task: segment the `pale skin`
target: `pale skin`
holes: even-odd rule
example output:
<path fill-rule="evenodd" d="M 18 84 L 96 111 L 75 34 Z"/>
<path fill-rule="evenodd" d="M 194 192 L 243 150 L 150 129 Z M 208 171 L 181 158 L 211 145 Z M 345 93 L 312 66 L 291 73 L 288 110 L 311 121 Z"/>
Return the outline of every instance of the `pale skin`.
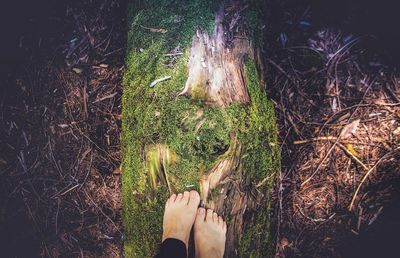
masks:
<path fill-rule="evenodd" d="M 163 223 L 163 232 L 162 241 L 168 238 L 173 238 L 183 241 L 187 248 L 192 227 L 194 230 L 195 253 L 196 258 L 223 258 L 226 238 L 226 222 L 211 209 L 198 208 L 200 201 L 199 193 L 195 191 L 185 192 L 184 193 L 174 194 L 166 201 Z"/>

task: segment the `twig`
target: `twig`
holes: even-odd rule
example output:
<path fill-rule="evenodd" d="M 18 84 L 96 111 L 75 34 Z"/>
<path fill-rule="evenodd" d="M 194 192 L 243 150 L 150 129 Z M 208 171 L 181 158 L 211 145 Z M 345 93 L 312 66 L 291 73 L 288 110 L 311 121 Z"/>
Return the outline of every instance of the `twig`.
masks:
<path fill-rule="evenodd" d="M 393 101 L 394 99 L 397 104 L 399 104 L 400 103 L 400 99 L 397 95 L 391 88 L 387 83 L 384 88 L 387 91 L 391 98 L 393 98 Z"/>
<path fill-rule="evenodd" d="M 81 185 L 79 184 L 77 184 L 72 187 L 68 189 L 61 193 L 61 195 L 64 195 L 73 190 L 79 186 Z"/>
<path fill-rule="evenodd" d="M 331 214 L 327 219 L 318 218 L 318 219 L 313 218 L 308 216 L 304 213 L 299 205 L 296 205 L 296 206 L 298 209 L 301 215 L 310 220 L 314 222 L 324 222 L 329 220 L 333 218 L 336 214 L 336 213 Z"/>
<path fill-rule="evenodd" d="M 122 233 L 119 228 L 111 218 L 106 214 L 104 212 L 94 201 L 86 191 L 84 191 L 84 192 L 87 197 L 92 203 L 100 212 L 106 219 L 108 219 L 118 232 L 122 235 Z"/>
<path fill-rule="evenodd" d="M 281 224 L 283 223 L 282 219 L 283 209 L 283 190 L 284 190 L 282 181 L 283 183 L 282 169 L 279 169 L 279 178 L 278 201 L 279 205 L 278 214 L 277 231 L 276 229 L 277 238 L 275 239 L 279 239 L 280 237 L 280 232 Z"/>
<path fill-rule="evenodd" d="M 267 181 L 275 176 L 275 172 L 270 175 L 261 180 L 256 186 L 258 188 L 264 185 Z"/>
<path fill-rule="evenodd" d="M 342 132 L 344 128 L 343 128 L 341 132 L 338 136 L 336 140 L 333 145 L 332 145 L 323 159 L 318 165 L 316 169 L 311 175 L 311 176 L 306 179 L 301 185 L 302 186 L 303 186 L 309 182 L 317 173 L 322 166 L 322 165 L 328 157 L 331 152 L 332 152 L 334 148 L 341 138 L 342 136 Z M 363 95 L 363 96 L 353 112 L 350 116 L 348 120 L 349 121 L 350 121 L 358 109 L 359 106 L 363 101 L 364 100 L 367 93 L 372 86 L 375 81 L 376 77 L 375 77 L 369 85 Z"/>
<path fill-rule="evenodd" d="M 87 86 L 87 80 L 85 80 L 84 86 L 82 91 L 84 108 L 85 119 L 88 119 L 89 114 L 88 113 L 88 104 L 87 106 L 88 101 Z"/>
<path fill-rule="evenodd" d="M 164 81 L 171 79 L 171 76 L 167 76 L 159 79 L 154 80 L 149 86 L 151 88 L 155 86 L 157 84 Z"/>
<path fill-rule="evenodd" d="M 336 56 L 340 53 L 345 50 L 346 51 L 347 51 L 359 41 L 360 41 L 361 37 L 358 37 L 354 39 L 349 42 L 336 51 L 329 59 L 327 63 L 327 67 L 331 61 L 335 59 Z"/>
<path fill-rule="evenodd" d="M 375 168 L 384 160 L 398 150 L 400 150 L 400 147 L 397 147 L 396 149 L 391 152 L 388 153 L 383 156 L 375 163 L 373 167 L 371 167 L 363 177 L 356 190 L 349 206 L 349 211 L 351 211 L 354 205 L 354 203 L 361 188 L 361 187 L 365 181 Z"/>
<path fill-rule="evenodd" d="M 326 136 L 324 137 L 317 137 L 306 140 L 298 140 L 293 142 L 294 146 L 295 145 L 303 144 L 316 141 L 326 141 L 337 140 L 338 137 L 332 136 Z"/>
<path fill-rule="evenodd" d="M 296 83 L 290 75 L 286 73 L 287 72 L 282 69 L 284 68 L 282 68 L 275 62 L 271 59 L 269 58 L 267 58 L 267 61 L 275 67 L 279 71 L 291 82 L 292 82 L 292 84 L 296 86 Z"/>
<path fill-rule="evenodd" d="M 87 179 L 91 171 L 93 159 L 93 153 L 91 150 L 91 155 L 90 160 L 89 167 L 85 177 L 81 184 L 80 189 L 83 187 L 86 182 Z"/>
<path fill-rule="evenodd" d="M 301 182 L 301 187 L 308 183 L 311 179 L 315 176 L 322 166 L 322 165 L 328 157 L 333 150 L 336 145 L 340 139 L 340 135 L 339 135 L 334 143 L 330 148 L 322 160 L 318 165 L 315 171 L 302 183 Z"/>
<path fill-rule="evenodd" d="M 164 54 L 164 56 L 171 57 L 176 56 L 183 55 L 183 52 L 180 52 L 176 53 L 172 53 Z"/>
<path fill-rule="evenodd" d="M 109 157 L 111 161 L 114 161 L 115 159 L 116 158 L 112 157 L 110 153 L 109 153 L 105 150 L 98 146 L 89 136 L 85 135 L 82 131 L 78 126 L 74 125 L 77 130 L 79 131 L 80 135 L 87 139 L 87 140 L 94 145 L 97 149 L 105 154 Z M 114 163 L 113 163 L 114 165 L 116 164 Z"/>
<path fill-rule="evenodd" d="M 123 48 L 119 48 L 117 49 L 116 49 L 106 54 L 104 54 L 104 57 L 106 57 L 115 53 L 116 52 L 123 50 L 125 49 Z"/>
<path fill-rule="evenodd" d="M 114 93 L 109 95 L 108 95 L 92 102 L 93 104 L 98 102 L 102 102 L 101 101 L 115 97 L 117 94 L 117 92 Z"/>
<path fill-rule="evenodd" d="M 57 200 L 57 208 L 55 221 L 55 225 L 56 235 L 58 235 L 58 220 L 60 205 L 60 203 L 61 201 L 59 197 Z"/>
<path fill-rule="evenodd" d="M 382 205 L 379 209 L 370 220 L 368 224 L 368 226 L 372 225 L 372 224 L 378 217 L 381 213 L 383 209 L 383 207 Z"/>
<path fill-rule="evenodd" d="M 59 173 L 60 177 L 63 178 L 63 174 L 64 174 L 61 168 L 58 164 L 55 159 L 51 145 L 52 145 L 51 140 L 49 135 L 48 137 L 48 144 L 50 152 L 50 157 L 52 160 L 56 168 Z"/>

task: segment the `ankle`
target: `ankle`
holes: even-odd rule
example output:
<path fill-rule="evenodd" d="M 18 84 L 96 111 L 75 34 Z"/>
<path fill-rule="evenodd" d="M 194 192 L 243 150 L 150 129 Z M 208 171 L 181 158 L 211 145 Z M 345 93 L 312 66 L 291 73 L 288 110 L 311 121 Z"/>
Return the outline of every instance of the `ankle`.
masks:
<path fill-rule="evenodd" d="M 162 241 L 165 241 L 167 239 L 176 239 L 183 242 L 186 246 L 187 247 L 188 245 L 189 237 L 184 234 L 185 233 L 175 232 L 176 233 L 170 232 L 165 232 L 165 234 L 163 234 Z"/>
<path fill-rule="evenodd" d="M 201 248 L 196 248 L 195 253 L 195 257 L 198 258 L 223 258 L 223 254 L 220 249 L 219 251 L 218 249 L 213 247 L 205 248 L 204 247 L 200 249 L 202 250 L 198 250 Z"/>

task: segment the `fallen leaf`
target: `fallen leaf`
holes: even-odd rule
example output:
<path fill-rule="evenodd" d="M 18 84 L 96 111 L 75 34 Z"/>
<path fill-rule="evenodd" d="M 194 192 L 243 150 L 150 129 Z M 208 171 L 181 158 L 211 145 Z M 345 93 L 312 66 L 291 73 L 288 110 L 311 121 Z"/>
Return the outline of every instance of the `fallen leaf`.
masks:
<path fill-rule="evenodd" d="M 356 157 L 360 158 L 360 155 L 356 149 L 354 148 L 352 144 L 346 144 L 346 149 Z"/>
<path fill-rule="evenodd" d="M 150 88 L 154 87 L 157 83 L 167 80 L 171 79 L 171 76 L 167 76 L 159 79 L 154 80 L 149 86 Z"/>
<path fill-rule="evenodd" d="M 158 28 L 150 28 L 150 31 L 152 32 L 164 34 L 168 31 L 166 29 Z"/>
<path fill-rule="evenodd" d="M 360 123 L 360 119 L 357 119 L 350 123 L 345 126 L 342 130 L 340 134 L 340 138 L 344 139 L 350 137 L 351 135 L 355 133 Z"/>
<path fill-rule="evenodd" d="M 118 175 L 122 173 L 122 166 L 119 166 L 115 168 L 113 172 L 114 175 Z"/>
<path fill-rule="evenodd" d="M 82 73 L 82 69 L 78 68 L 74 68 L 72 69 L 75 73 L 80 74 Z"/>

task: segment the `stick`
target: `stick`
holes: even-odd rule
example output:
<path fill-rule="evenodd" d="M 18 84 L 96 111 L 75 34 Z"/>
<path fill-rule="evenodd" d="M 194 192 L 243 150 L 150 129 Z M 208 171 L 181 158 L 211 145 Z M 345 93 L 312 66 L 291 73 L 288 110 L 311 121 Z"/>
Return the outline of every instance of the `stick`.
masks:
<path fill-rule="evenodd" d="M 93 104 L 98 102 L 102 102 L 101 101 L 115 97 L 117 94 L 117 92 L 114 93 L 109 95 L 108 95 L 92 102 Z"/>
<path fill-rule="evenodd" d="M 375 166 L 371 167 L 363 177 L 356 190 L 354 194 L 350 204 L 349 207 L 349 211 L 351 211 L 354 205 L 354 203 L 359 192 L 361 188 L 361 187 L 365 181 L 371 173 L 378 165 L 380 163 L 389 156 L 393 153 L 398 150 L 400 150 L 400 147 L 398 147 L 393 151 L 391 152 L 386 154 L 379 159 L 374 165 Z"/>
<path fill-rule="evenodd" d="M 339 137 L 331 136 L 327 136 L 323 137 L 317 137 L 306 140 L 298 140 L 293 142 L 294 145 L 303 144 L 315 141 L 324 141 L 335 140 Z"/>
<path fill-rule="evenodd" d="M 316 169 L 309 178 L 306 179 L 301 185 L 301 187 L 308 183 L 315 175 L 318 172 L 322 165 L 328 157 L 329 155 L 332 151 L 341 138 L 342 136 L 342 132 L 344 128 L 343 128 L 341 132 L 338 136 L 334 143 L 330 148 L 327 153 L 324 157 L 323 159 L 318 165 Z M 357 111 L 359 106 L 363 101 L 367 93 L 373 84 L 374 84 L 376 77 L 375 77 L 371 83 L 369 85 L 364 93 L 364 94 L 361 100 L 353 112 L 350 116 L 348 120 L 349 121 L 351 120 L 353 116 L 356 112 Z M 320 129 L 322 130 L 322 129 L 324 126 Z"/>
<path fill-rule="evenodd" d="M 183 55 L 183 52 L 180 52 L 176 53 L 172 53 L 164 54 L 164 56 L 171 57 L 176 56 Z"/>
<path fill-rule="evenodd" d="M 150 88 L 154 87 L 157 83 L 167 80 L 171 79 L 171 76 L 168 76 L 161 78 L 153 81 L 149 86 Z"/>

